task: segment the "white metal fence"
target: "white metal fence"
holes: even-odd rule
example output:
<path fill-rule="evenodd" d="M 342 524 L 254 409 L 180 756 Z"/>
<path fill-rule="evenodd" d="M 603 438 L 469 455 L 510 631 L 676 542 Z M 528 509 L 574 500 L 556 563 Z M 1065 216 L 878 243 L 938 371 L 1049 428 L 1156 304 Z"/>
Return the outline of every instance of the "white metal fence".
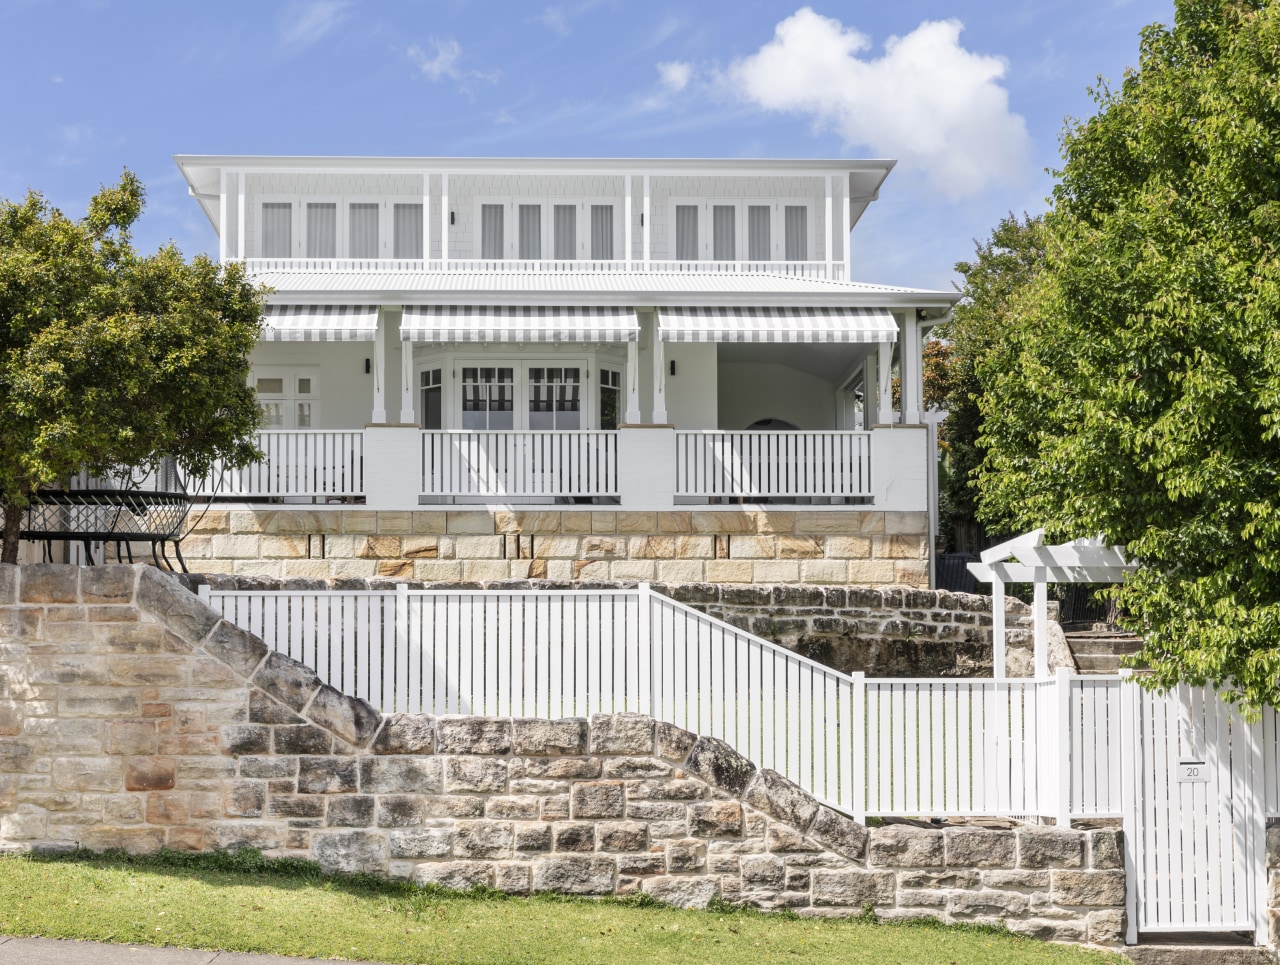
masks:
<path fill-rule="evenodd" d="M 718 431 L 686 430 L 676 431 L 676 496 L 783 497 L 864 497 L 872 495 L 870 432 L 756 431 Z"/>
<path fill-rule="evenodd" d="M 402 586 L 391 591 L 201 591 L 223 617 L 262 637 L 269 646 L 315 668 L 323 680 L 388 712 L 562 717 L 634 710 L 725 741 L 759 764 L 780 771 L 819 798 L 854 815 L 972 815 L 1121 816 L 1119 679 L 1061 674 L 1051 680 L 993 679 L 890 680 L 843 674 L 651 591 L 411 591 Z"/>
<path fill-rule="evenodd" d="M 592 430 L 566 432 L 548 431 L 496 431 L 428 430 L 421 433 L 421 494 L 428 496 L 505 497 L 561 498 L 611 496 L 618 495 L 618 444 L 616 431 Z"/>
<path fill-rule="evenodd" d="M 255 440 L 265 456 L 262 460 L 238 469 L 230 469 L 218 466 L 204 479 L 191 481 L 188 485 L 193 494 L 229 498 L 298 497 L 345 499 L 364 495 L 364 436 L 361 430 L 263 430 Z"/>

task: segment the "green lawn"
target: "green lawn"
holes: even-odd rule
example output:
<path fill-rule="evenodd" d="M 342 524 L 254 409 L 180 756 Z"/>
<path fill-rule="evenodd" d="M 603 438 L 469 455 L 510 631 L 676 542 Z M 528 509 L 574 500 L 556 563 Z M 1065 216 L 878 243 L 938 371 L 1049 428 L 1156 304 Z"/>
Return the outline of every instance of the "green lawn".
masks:
<path fill-rule="evenodd" d="M 67 938 L 402 963 L 734 963 L 768 961 L 819 963 L 958 963 L 1104 963 L 1121 961 L 1118 957 L 1024 939 L 987 929 L 804 919 L 721 908 L 709 911 L 681 911 L 627 899 L 514 898 L 424 890 L 368 878 L 329 877 L 300 862 L 268 862 L 249 851 L 237 855 L 164 855 L 142 858 L 113 854 L 44 858 L 0 857 L 0 934 Z"/>

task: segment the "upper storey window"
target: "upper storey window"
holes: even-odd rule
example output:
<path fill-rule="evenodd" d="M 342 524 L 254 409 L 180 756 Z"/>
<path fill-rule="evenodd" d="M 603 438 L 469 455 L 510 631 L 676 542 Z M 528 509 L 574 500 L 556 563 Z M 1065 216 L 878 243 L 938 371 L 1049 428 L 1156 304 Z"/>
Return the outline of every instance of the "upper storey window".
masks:
<path fill-rule="evenodd" d="M 306 257 L 311 258 L 337 258 L 337 203 L 312 203 L 306 205 Z"/>
<path fill-rule="evenodd" d="M 584 200 L 553 202 L 537 200 L 521 200 L 507 203 L 485 200 L 478 205 L 479 236 L 479 254 L 482 259 L 511 258 L 528 261 L 549 259 L 567 261 L 589 258 L 593 260 L 614 260 L 619 243 L 614 203 L 595 203 Z"/>
<path fill-rule="evenodd" d="M 784 204 L 753 200 L 698 202 L 680 199 L 672 203 L 670 211 L 674 232 L 674 258 L 683 261 L 703 260 L 763 262 L 808 260 L 811 247 L 810 204 Z"/>
<path fill-rule="evenodd" d="M 292 231 L 292 203 L 264 203 L 262 207 L 262 253 L 263 257 L 286 258 L 293 256 Z"/>
<path fill-rule="evenodd" d="M 424 256 L 424 216 L 422 203 L 399 202 L 389 199 L 349 197 L 311 199 L 295 197 L 291 199 L 263 198 L 259 211 L 258 256 L 267 258 L 362 259 L 388 258 L 420 259 Z"/>
<path fill-rule="evenodd" d="M 393 213 L 394 218 L 393 237 L 393 258 L 419 259 L 424 257 L 423 206 L 419 203 L 395 203 Z"/>
<path fill-rule="evenodd" d="M 349 204 L 348 225 L 348 256 L 354 258 L 377 258 L 380 254 L 379 214 L 380 204 L 362 202 Z"/>

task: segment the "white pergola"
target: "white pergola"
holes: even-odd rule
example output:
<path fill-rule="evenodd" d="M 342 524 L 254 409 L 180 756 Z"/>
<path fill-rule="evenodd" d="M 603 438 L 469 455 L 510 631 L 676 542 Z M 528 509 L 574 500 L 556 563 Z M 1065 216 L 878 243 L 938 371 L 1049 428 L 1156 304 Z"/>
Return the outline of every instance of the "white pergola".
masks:
<path fill-rule="evenodd" d="M 1007 541 L 982 552 L 978 563 L 968 563 L 968 569 L 979 581 L 992 583 L 993 677 L 1006 677 L 1005 587 L 1009 582 L 1032 583 L 1034 587 L 1033 606 L 1034 674 L 1037 678 L 1048 678 L 1047 583 L 1117 583 L 1137 569 L 1138 564 L 1127 560 L 1120 548 L 1106 544 L 1100 539 L 1081 539 L 1058 545 L 1043 545 L 1044 529 L 1038 529 Z"/>

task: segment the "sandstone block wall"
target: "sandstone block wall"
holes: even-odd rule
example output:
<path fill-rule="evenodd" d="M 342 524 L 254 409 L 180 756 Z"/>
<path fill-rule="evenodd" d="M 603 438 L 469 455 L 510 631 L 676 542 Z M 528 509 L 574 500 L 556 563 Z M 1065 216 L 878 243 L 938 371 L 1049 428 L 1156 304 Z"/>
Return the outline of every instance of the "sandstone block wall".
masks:
<path fill-rule="evenodd" d="M 636 714 L 557 720 L 390 715 L 321 684 L 313 672 L 217 617 L 176 581 L 148 567 L 0 567 L 0 849 L 259 847 L 269 854 L 309 858 L 334 871 L 366 871 L 458 888 L 485 885 L 518 894 L 545 891 L 595 895 L 643 891 L 672 904 L 701 907 L 716 898 L 815 915 L 855 914 L 868 905 L 886 917 L 927 916 L 950 921 L 1003 921 L 1016 930 L 1054 939 L 1115 943 L 1122 937 L 1124 882 L 1118 832 L 1028 827 L 1000 831 L 969 827 L 861 826 L 773 772 L 759 769 L 727 745 Z"/>
<path fill-rule="evenodd" d="M 391 578 L 433 581 L 482 581 L 516 579 L 590 580 L 601 579 L 677 582 L 790 583 L 927 586 L 928 580 L 927 515 L 923 513 L 846 510 L 753 511 L 694 509 L 665 512 L 635 512 L 585 507 L 570 509 L 451 509 L 393 512 L 346 508 L 274 508 L 211 509 L 182 543 L 183 554 L 194 571 L 278 578 Z"/>

